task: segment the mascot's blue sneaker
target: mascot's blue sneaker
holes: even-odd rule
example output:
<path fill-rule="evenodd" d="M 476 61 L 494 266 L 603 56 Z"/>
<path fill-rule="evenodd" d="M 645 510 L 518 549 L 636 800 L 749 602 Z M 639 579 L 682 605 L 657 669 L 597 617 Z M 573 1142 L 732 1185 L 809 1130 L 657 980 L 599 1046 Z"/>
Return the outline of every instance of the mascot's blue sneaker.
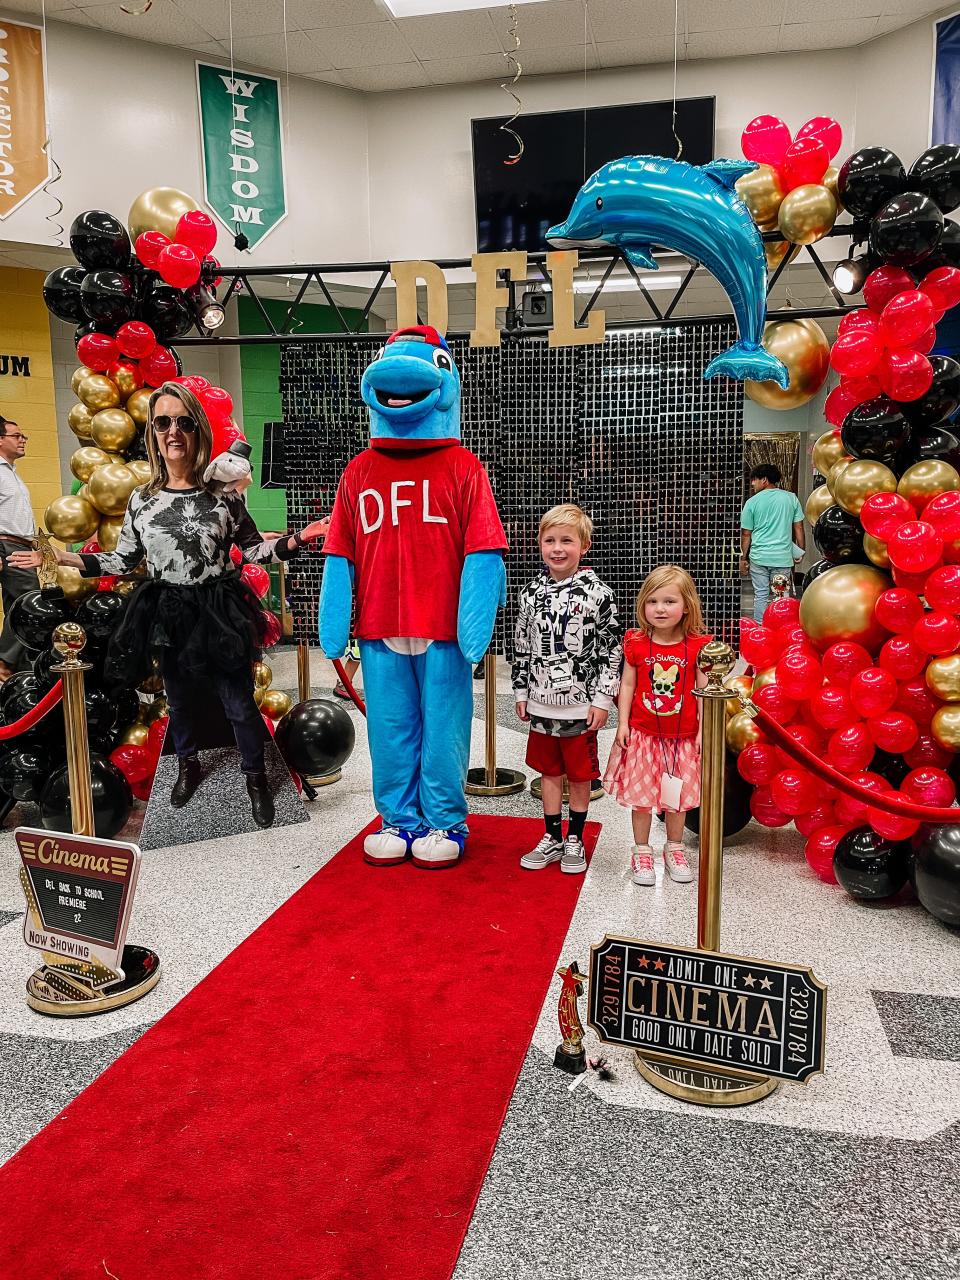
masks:
<path fill-rule="evenodd" d="M 413 841 L 411 849 L 413 861 L 417 866 L 429 869 L 437 869 L 455 865 L 462 855 L 466 834 L 463 832 L 434 829 Z"/>
<path fill-rule="evenodd" d="M 404 862 L 408 855 L 416 833 L 386 826 L 379 831 L 366 836 L 364 842 L 364 860 L 371 865 L 392 865 Z"/>

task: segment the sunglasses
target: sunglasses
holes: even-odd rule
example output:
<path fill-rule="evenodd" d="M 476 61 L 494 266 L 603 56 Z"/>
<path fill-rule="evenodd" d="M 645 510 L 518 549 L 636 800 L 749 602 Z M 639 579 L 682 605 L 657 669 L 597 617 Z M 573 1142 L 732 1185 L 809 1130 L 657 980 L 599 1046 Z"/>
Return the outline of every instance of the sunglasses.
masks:
<path fill-rule="evenodd" d="M 186 416 L 172 417 L 168 415 L 157 415 L 153 421 L 153 427 L 158 434 L 166 434 L 175 424 L 183 434 L 193 434 L 197 428 L 197 422 L 192 416 Z"/>

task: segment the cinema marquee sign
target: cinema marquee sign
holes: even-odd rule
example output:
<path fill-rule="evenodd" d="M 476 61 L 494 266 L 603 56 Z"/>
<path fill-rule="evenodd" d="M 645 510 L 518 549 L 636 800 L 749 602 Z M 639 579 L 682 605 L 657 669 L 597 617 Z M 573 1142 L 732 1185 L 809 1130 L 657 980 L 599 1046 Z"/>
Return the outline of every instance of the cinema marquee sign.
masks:
<path fill-rule="evenodd" d="M 44 58 L 43 35 L 40 27 L 0 19 L 0 220 L 5 219 L 41 188 L 49 176 L 50 164 L 45 149 L 47 138 L 46 108 L 44 90 Z"/>
<path fill-rule="evenodd" d="M 646 1057 L 756 1073 L 801 1082 L 823 1070 L 826 990 L 809 969 L 617 937 L 608 936 L 591 951 L 588 1023 L 604 1042 L 636 1048 Z"/>

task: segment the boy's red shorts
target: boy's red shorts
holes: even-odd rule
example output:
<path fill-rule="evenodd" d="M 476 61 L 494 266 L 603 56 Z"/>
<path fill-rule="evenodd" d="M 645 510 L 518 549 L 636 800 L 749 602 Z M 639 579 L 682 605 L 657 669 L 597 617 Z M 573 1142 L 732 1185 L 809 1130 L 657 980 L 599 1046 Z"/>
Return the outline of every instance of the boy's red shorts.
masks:
<path fill-rule="evenodd" d="M 526 754 L 526 764 L 543 776 L 558 777 L 565 774 L 570 782 L 588 782 L 600 776 L 597 740 L 597 730 L 566 737 L 546 734 L 534 731 L 529 732 Z"/>

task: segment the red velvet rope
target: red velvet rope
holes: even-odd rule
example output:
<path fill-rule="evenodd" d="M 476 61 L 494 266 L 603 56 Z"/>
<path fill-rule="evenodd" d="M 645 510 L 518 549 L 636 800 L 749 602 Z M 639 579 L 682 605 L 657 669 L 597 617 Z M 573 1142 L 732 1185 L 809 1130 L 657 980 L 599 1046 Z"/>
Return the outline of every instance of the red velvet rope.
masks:
<path fill-rule="evenodd" d="M 934 823 L 960 824 L 960 808 L 931 807 L 919 805 L 900 795 L 872 791 L 850 780 L 797 741 L 762 708 L 750 703 L 756 712 L 756 720 L 763 730 L 783 752 L 844 794 L 894 816 L 906 817 Z"/>
<path fill-rule="evenodd" d="M 366 709 L 365 704 L 353 685 L 340 660 L 334 659 L 333 665 L 341 682 L 355 704 L 364 716 L 366 716 Z"/>
<path fill-rule="evenodd" d="M 32 728 L 49 711 L 62 700 L 62 683 L 59 679 L 57 682 L 38 704 L 17 721 L 9 725 L 0 726 L 0 741 L 16 737 Z"/>

